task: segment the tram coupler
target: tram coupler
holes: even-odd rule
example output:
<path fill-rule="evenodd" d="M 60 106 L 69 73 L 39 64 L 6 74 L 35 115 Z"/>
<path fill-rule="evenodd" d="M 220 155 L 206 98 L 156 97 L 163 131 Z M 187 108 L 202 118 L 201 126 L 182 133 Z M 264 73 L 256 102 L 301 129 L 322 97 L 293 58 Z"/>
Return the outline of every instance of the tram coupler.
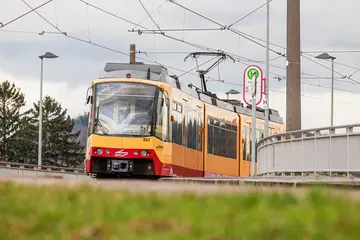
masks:
<path fill-rule="evenodd" d="M 108 160 L 107 167 L 107 172 L 118 173 L 132 173 L 133 171 L 133 161 L 131 160 L 119 160 L 111 159 L 113 160 Z"/>

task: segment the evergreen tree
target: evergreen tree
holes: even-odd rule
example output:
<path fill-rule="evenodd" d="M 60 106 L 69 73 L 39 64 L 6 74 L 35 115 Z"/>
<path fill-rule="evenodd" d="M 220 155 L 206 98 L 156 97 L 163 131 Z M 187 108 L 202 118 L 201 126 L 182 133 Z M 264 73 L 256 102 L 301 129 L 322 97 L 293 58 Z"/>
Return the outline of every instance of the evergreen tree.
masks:
<path fill-rule="evenodd" d="M 42 155 L 43 163 L 61 165 L 59 166 L 78 167 L 84 162 L 84 149 L 78 139 L 80 131 L 73 133 L 74 121 L 67 113 L 67 109 L 63 110 L 61 104 L 54 99 L 48 96 L 47 95 L 43 101 L 43 124 Z M 34 103 L 34 107 L 31 109 L 32 121 L 39 115 L 39 104 Z"/>
<path fill-rule="evenodd" d="M 20 122 L 19 130 L 14 134 L 16 141 L 13 142 L 17 145 L 13 148 L 14 150 L 14 159 L 18 162 L 30 164 L 37 164 L 38 150 L 38 116 L 25 115 Z"/>
<path fill-rule="evenodd" d="M 84 113 L 80 115 L 75 118 L 75 125 L 73 131 L 80 131 L 80 134 L 79 139 L 81 144 L 82 144 L 84 151 L 86 151 L 86 148 L 88 136 L 88 130 L 89 118 L 87 113 L 85 111 Z"/>
<path fill-rule="evenodd" d="M 25 106 L 25 97 L 21 90 L 15 86 L 15 84 L 10 82 L 6 80 L 6 81 L 0 83 L 0 161 L 15 161 L 19 160 L 15 157 L 20 153 L 17 148 L 20 142 L 19 135 L 16 133 L 27 123 L 25 118 L 28 113 L 28 111 L 22 113 L 20 112 L 21 108 Z"/>
<path fill-rule="evenodd" d="M 89 118 L 87 113 L 85 111 L 84 113 L 75 118 L 75 122 L 76 124 L 80 124 L 87 127 L 88 126 Z"/>

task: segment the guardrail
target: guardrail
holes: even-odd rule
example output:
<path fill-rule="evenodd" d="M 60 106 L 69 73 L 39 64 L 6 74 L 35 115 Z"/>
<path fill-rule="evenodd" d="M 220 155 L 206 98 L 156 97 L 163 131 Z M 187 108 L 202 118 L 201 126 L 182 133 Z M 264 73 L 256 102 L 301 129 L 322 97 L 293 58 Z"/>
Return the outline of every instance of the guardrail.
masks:
<path fill-rule="evenodd" d="M 25 164 L 10 162 L 6 162 L 0 161 L 0 176 L 3 177 L 9 176 L 12 177 L 48 177 L 52 178 L 75 179 L 80 179 L 89 178 L 84 169 L 69 168 L 53 166 L 40 166 L 32 164 Z"/>
<path fill-rule="evenodd" d="M 323 177 L 313 177 L 309 176 L 305 177 L 299 176 L 283 176 L 279 177 L 267 176 L 260 176 L 256 177 L 243 177 L 213 178 L 164 178 L 158 179 L 161 181 L 179 183 L 209 184 L 224 185 L 254 186 L 273 187 L 309 187 L 313 186 L 330 187 L 334 188 L 335 187 L 345 188 L 360 189 L 360 178 L 346 177 L 331 177 L 327 176 Z"/>
<path fill-rule="evenodd" d="M 360 176 L 360 124 L 355 125 L 337 126 L 289 132 L 270 136 L 259 141 L 257 145 L 258 176 L 299 175 L 305 176 L 310 175 L 348 176 Z"/>

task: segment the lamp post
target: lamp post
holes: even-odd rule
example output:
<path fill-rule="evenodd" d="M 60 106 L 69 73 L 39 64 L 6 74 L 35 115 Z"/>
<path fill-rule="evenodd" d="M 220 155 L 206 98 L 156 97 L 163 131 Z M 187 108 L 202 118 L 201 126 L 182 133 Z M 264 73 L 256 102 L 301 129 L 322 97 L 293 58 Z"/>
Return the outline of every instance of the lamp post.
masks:
<path fill-rule="evenodd" d="M 226 92 L 227 98 L 228 101 L 229 99 L 229 94 L 239 94 L 241 93 L 236 90 L 232 89 L 230 91 Z"/>
<path fill-rule="evenodd" d="M 270 35 L 270 0 L 267 0 L 267 22 L 266 33 L 267 37 L 266 42 L 266 77 L 265 96 L 264 104 L 265 106 L 265 122 L 264 127 L 265 137 L 268 137 L 268 133 L 269 129 L 268 125 L 269 121 L 269 80 L 270 76 L 269 69 L 269 54 L 270 46 L 269 48 L 270 41 L 269 43 Z"/>
<path fill-rule="evenodd" d="M 332 62 L 332 74 L 331 91 L 331 118 L 330 122 L 331 124 L 331 128 L 333 125 L 333 114 L 334 102 L 333 98 L 334 92 L 334 60 L 337 58 L 333 56 L 331 56 L 327 53 L 324 53 L 317 56 L 316 57 L 317 59 L 328 60 L 330 59 Z"/>
<path fill-rule="evenodd" d="M 41 156 L 42 158 L 42 97 L 43 79 L 43 60 L 44 58 L 51 59 L 59 57 L 50 52 L 47 52 L 43 55 L 39 56 L 39 57 L 41 60 L 41 70 L 40 89 L 40 93 L 39 112 L 39 130 L 38 149 L 38 166 L 40 167 L 42 162 L 40 161 L 42 161 Z"/>

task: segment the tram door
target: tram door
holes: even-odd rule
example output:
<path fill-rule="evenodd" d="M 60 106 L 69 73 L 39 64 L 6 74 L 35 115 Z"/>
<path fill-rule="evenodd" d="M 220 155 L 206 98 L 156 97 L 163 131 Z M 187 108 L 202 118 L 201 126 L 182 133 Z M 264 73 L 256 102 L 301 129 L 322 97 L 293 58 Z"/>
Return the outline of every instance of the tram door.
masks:
<path fill-rule="evenodd" d="M 188 155 L 189 155 L 187 147 L 188 145 L 188 101 L 185 99 L 183 99 L 183 112 L 182 131 L 182 137 L 183 139 L 182 144 L 184 148 L 183 153 L 183 157 L 181 160 L 181 165 L 185 168 L 182 168 L 181 173 L 182 176 L 186 175 L 185 169 L 190 167 L 188 166 L 189 162 Z"/>
<path fill-rule="evenodd" d="M 183 109 L 183 128 L 182 134 L 183 138 L 182 144 L 184 148 L 183 159 L 181 159 L 181 163 L 184 167 L 181 173 L 182 175 L 191 176 L 195 176 L 194 174 L 195 172 L 199 173 L 203 171 L 203 156 L 202 152 L 203 144 L 203 136 L 202 132 L 203 122 L 203 111 L 201 106 L 192 106 L 187 100 L 183 99 L 184 108 Z M 199 177 L 199 174 L 195 175 Z"/>
<path fill-rule="evenodd" d="M 204 172 L 204 164 L 203 145 L 203 135 L 204 135 L 202 131 L 203 127 L 203 108 L 202 110 L 201 106 L 197 106 L 197 119 L 196 130 L 197 142 L 196 140 L 197 148 L 197 163 L 198 169 Z"/>

